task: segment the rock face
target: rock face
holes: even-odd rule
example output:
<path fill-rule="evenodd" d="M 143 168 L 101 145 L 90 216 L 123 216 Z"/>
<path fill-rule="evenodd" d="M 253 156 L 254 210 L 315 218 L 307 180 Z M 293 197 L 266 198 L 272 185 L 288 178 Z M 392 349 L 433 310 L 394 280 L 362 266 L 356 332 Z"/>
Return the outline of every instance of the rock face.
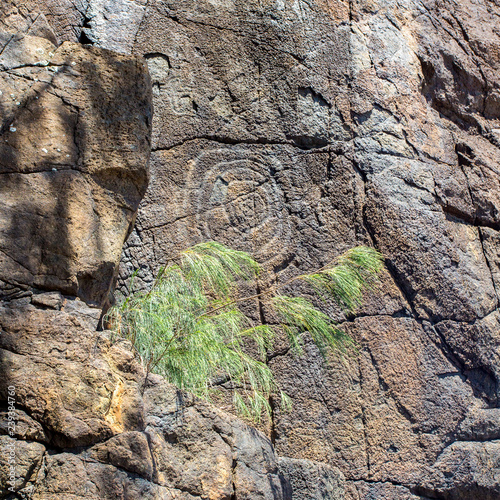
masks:
<path fill-rule="evenodd" d="M 281 458 L 278 463 L 278 466 L 284 476 L 290 478 L 290 495 L 292 499 L 307 500 L 341 500 L 345 498 L 345 483 L 344 478 L 340 471 L 323 463 L 297 459 L 285 458 Z"/>
<path fill-rule="evenodd" d="M 3 298 L 17 296 L 33 288 L 61 291 L 101 306 L 106 300 L 113 281 L 123 242 L 131 229 L 137 208 L 147 186 L 147 166 L 150 148 L 151 102 L 149 77 L 141 58 L 121 56 L 101 49 L 85 48 L 79 44 L 67 42 L 57 48 L 45 38 L 16 34 L 5 31 L 0 33 L 1 124 L 0 165 L 1 184 L 0 189 L 0 293 Z"/>
<path fill-rule="evenodd" d="M 347 248 L 360 243 L 374 244 L 387 258 L 388 271 L 381 294 L 369 299 L 357 318 L 345 318 L 337 310 L 330 310 L 362 345 L 358 355 L 324 368 L 313 346 L 299 362 L 285 354 L 274 356 L 269 363 L 294 402 L 292 414 L 275 413 L 271 436 L 279 455 L 334 464 L 347 476 L 347 498 L 499 498 L 497 429 L 485 438 L 484 422 L 494 422 L 499 395 L 498 248 L 499 145 L 498 6 L 492 2 L 369 1 L 341 2 L 149 2 L 135 27 L 135 42 L 130 52 L 145 55 L 152 77 L 155 111 L 153 130 L 152 180 L 121 263 L 122 291 L 132 270 L 140 267 L 145 285 L 171 254 L 200 240 L 215 239 L 251 252 L 281 281 L 299 272 L 317 268 Z M 103 42 L 103 31 L 116 32 L 112 20 L 106 28 L 94 23 L 94 38 Z M 471 432 L 460 431 L 466 421 Z"/>
<path fill-rule="evenodd" d="M 2 5 L 4 30 L 1 34 L 0 66 L 2 119 L 0 150 L 1 198 L 0 247 L 0 498 L 63 499 L 212 499 L 289 499 L 287 479 L 279 474 L 271 441 L 252 427 L 179 391 L 158 376 L 147 376 L 130 347 L 106 332 L 97 332 L 100 316 L 116 277 L 121 250 L 133 224 L 139 203 L 147 187 L 151 124 L 151 85 L 144 59 L 70 42 L 55 46 L 60 33 L 50 30 L 45 16 L 32 13 L 28 4 Z M 42 29 L 32 28 L 42 16 Z"/>
<path fill-rule="evenodd" d="M 126 294 L 132 270 L 140 269 L 138 284 L 148 286 L 159 266 L 180 249 L 210 238 L 253 253 L 280 283 L 295 274 L 319 267 L 355 244 L 372 244 L 386 255 L 388 269 L 381 288 L 354 317 L 346 317 L 332 306 L 325 309 L 361 344 L 357 354 L 324 367 L 312 344 L 299 361 L 282 352 L 271 353 L 270 365 L 294 404 L 290 415 L 275 411 L 269 433 L 277 453 L 303 468 L 295 474 L 296 492 L 305 487 L 318 461 L 339 468 L 346 478 L 344 498 L 351 500 L 381 500 L 438 498 L 464 500 L 500 498 L 500 426 L 499 422 L 500 322 L 498 303 L 500 286 L 499 189 L 500 104 L 498 2 L 489 0 L 318 0 L 310 1 L 274 0 L 141 0 L 68 2 L 52 0 L 37 5 L 40 15 L 34 16 L 30 1 L 2 4 L 2 29 L 44 36 L 46 43 L 81 40 L 106 49 L 145 57 L 150 71 L 154 106 L 150 184 L 122 258 L 118 290 Z M 144 429 L 128 427 L 119 438 L 94 422 L 108 445 L 94 444 L 93 457 L 109 456 L 106 463 L 118 472 L 98 476 L 79 454 L 70 455 L 80 477 L 109 477 L 109 489 L 123 483 L 136 492 L 146 485 L 130 473 L 148 479 L 152 465 L 142 447 Z M 166 483 L 154 480 L 154 486 L 209 498 L 211 490 L 177 483 L 173 472 Z M 15 277 L 17 283 L 69 292 L 65 286 Z M 39 439 L 23 442 L 26 457 L 40 457 Z M 77 291 L 79 264 L 60 276 Z M 275 477 L 274 461 L 260 477 Z M 228 494 L 229 483 L 221 480 L 220 491 Z M 75 128 L 69 113 L 64 130 Z M 86 265 L 98 261 L 79 253 Z M 130 99 L 120 99 L 120 106 L 134 106 Z M 163 490 L 148 490 L 153 497 L 160 498 Z M 260 490 L 256 478 L 247 491 Z M 131 219 L 122 219 L 122 236 Z M 272 320 L 263 307 L 262 320 Z M 48 489 L 58 482 L 44 479 Z M 295 286 L 289 293 L 307 292 Z M 91 154 L 105 154 L 96 146 Z M 52 239 L 42 242 L 50 250 Z M 68 474 L 61 464 L 58 474 Z"/>
<path fill-rule="evenodd" d="M 38 309 L 22 299 L 12 301 L 0 309 L 0 398 L 6 402 L 8 387 L 14 387 L 18 421 L 13 433 L 0 435 L 2 458 L 0 462 L 0 497 L 11 498 L 9 491 L 36 500 L 57 498 L 99 500 L 120 498 L 133 499 L 283 499 L 283 478 L 279 476 L 271 442 L 256 430 L 206 404 L 179 392 L 160 377 L 150 376 L 144 388 L 145 373 L 127 344 L 111 338 L 108 332 L 97 332 L 87 317 L 89 307 L 83 306 L 76 312 L 69 300 L 60 310 Z M 17 471 L 15 486 L 10 486 L 9 471 L 3 453 L 11 444 L 15 447 Z M 7 422 L 7 411 L 0 412 L 2 424 Z"/>

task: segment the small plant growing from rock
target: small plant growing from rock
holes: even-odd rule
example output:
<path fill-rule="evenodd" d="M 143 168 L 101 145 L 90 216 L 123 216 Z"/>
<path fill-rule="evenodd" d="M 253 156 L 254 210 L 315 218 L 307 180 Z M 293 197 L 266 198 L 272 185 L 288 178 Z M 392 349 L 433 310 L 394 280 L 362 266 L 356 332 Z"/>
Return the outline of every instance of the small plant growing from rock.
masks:
<path fill-rule="evenodd" d="M 148 292 L 134 293 L 109 311 L 108 320 L 113 329 L 131 341 L 145 363 L 147 372 L 159 373 L 181 389 L 190 391 L 208 400 L 214 387 L 222 381 L 232 382 L 234 407 L 242 414 L 257 420 L 264 414 L 272 412 L 269 401 L 271 394 L 280 394 L 282 406 L 288 407 L 290 403 L 289 398 L 280 391 L 266 362 L 267 353 L 273 348 L 273 342 L 279 329 L 284 332 L 293 351 L 300 355 L 304 336 L 308 332 L 325 358 L 329 349 L 342 350 L 352 341 L 329 317 L 304 298 L 284 296 L 279 291 L 297 279 L 306 282 L 323 298 L 332 297 L 344 309 L 351 311 L 361 304 L 364 289 L 371 287 L 382 267 L 382 256 L 374 249 L 362 246 L 351 249 L 339 257 L 335 262 L 312 273 L 300 275 L 254 295 L 240 296 L 238 284 L 243 280 L 254 283 L 262 271 L 260 265 L 247 253 L 230 249 L 214 241 L 193 246 L 180 254 L 176 262 L 161 269 L 152 287 Z M 254 324 L 237 306 L 251 300 L 259 300 L 273 309 L 279 321 L 277 325 Z M 250 339 L 257 347 L 257 355 L 252 357 L 244 347 Z"/>

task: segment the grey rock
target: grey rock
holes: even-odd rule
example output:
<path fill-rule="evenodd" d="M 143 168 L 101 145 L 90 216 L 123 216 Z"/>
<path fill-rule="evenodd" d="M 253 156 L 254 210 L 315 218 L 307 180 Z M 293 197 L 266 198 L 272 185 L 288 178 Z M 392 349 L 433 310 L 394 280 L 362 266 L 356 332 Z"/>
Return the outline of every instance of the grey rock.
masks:
<path fill-rule="evenodd" d="M 76 297 L 66 297 L 64 303 L 62 310 L 65 312 L 78 317 L 80 321 L 84 322 L 90 329 L 95 330 L 97 329 L 102 312 L 101 309 L 93 307 L 89 307 L 85 302 Z"/>
<path fill-rule="evenodd" d="M 345 497 L 345 480 L 343 475 L 339 469 L 331 467 L 323 463 L 300 459 L 293 459 L 280 457 L 278 464 L 279 469 L 282 475 L 289 480 L 291 489 L 291 496 L 292 500 L 343 500 Z"/>
<path fill-rule="evenodd" d="M 148 0 L 89 0 L 88 7 L 85 15 L 89 19 L 88 26 L 83 27 L 82 31 L 85 36 L 86 40 L 101 47 L 120 53 L 128 54 L 132 53 L 135 39 L 138 33 L 141 24 L 144 18 Z"/>
<path fill-rule="evenodd" d="M 86 21 L 86 12 L 89 6 L 89 0 L 45 0 L 41 2 L 37 0 L 4 0 L 0 6 L 0 25 L 3 29 L 15 33 L 22 33 L 45 38 L 56 44 L 66 41 L 76 42 L 81 39 L 82 29 Z"/>
<path fill-rule="evenodd" d="M 275 412 L 270 431 L 279 455 L 315 460 L 339 467 L 359 498 L 417 498 L 435 493 L 417 491 L 434 469 L 438 455 L 460 435 L 460 421 L 498 404 L 498 168 L 497 74 L 499 41 L 495 26 L 498 7 L 490 2 L 390 2 L 386 1 L 324 2 L 265 4 L 261 2 L 186 2 L 148 4 L 132 50 L 145 56 L 152 71 L 155 112 L 153 131 L 152 179 L 122 259 L 118 287 L 126 295 L 133 270 L 140 269 L 136 286 L 147 289 L 160 265 L 181 249 L 203 240 L 214 239 L 254 254 L 273 274 L 269 281 L 282 282 L 295 274 L 320 267 L 348 247 L 363 243 L 373 244 L 387 256 L 388 271 L 380 293 L 369 297 L 354 323 L 330 304 L 324 310 L 344 325 L 361 345 L 360 352 L 324 367 L 315 348 L 308 344 L 304 360 L 276 352 L 270 364 L 282 386 L 293 397 L 292 413 Z M 290 287 L 287 293 L 307 294 L 301 287 Z M 264 309 L 264 321 L 272 322 L 272 315 Z M 482 418 L 469 425 L 480 429 Z"/>
<path fill-rule="evenodd" d="M 460 426 L 458 433 L 458 438 L 465 441 L 479 441 L 500 440 L 500 435 L 499 423 L 500 421 L 500 408 L 491 408 L 489 409 L 472 409 Z"/>
<path fill-rule="evenodd" d="M 31 303 L 36 306 L 48 307 L 49 308 L 56 309 L 60 310 L 64 303 L 64 299 L 62 295 L 58 292 L 49 292 L 45 293 L 41 293 L 32 295 L 31 299 Z"/>
<path fill-rule="evenodd" d="M 153 460 L 149 449 L 148 440 L 144 433 L 135 431 L 130 431 L 121 433 L 100 444 L 96 445 L 89 450 L 90 457 L 106 464 L 109 464 L 114 466 L 139 475 L 147 480 L 151 480 L 153 475 Z"/>
<path fill-rule="evenodd" d="M 475 500 L 479 498 L 486 500 L 494 500 L 500 497 L 500 442 L 496 441 L 482 443 L 472 442 L 457 442 L 452 444 L 439 456 L 431 476 L 422 485 L 422 491 L 436 492 L 443 498 L 455 500 Z"/>
<path fill-rule="evenodd" d="M 189 492 L 195 496 L 208 495 L 209 498 L 226 498 L 232 495 L 244 499 L 287 499 L 278 471 L 273 448 L 269 440 L 258 431 L 236 419 L 231 419 L 206 403 L 197 402 L 193 397 L 183 394 L 159 378 L 154 378 L 145 392 L 146 428 L 155 465 L 155 482 L 161 485 L 171 484 L 177 489 Z"/>
<path fill-rule="evenodd" d="M 63 499 L 74 500 L 84 498 L 90 500 L 112 500 L 117 498 L 126 498 L 132 500 L 166 500 L 170 499 L 179 500 L 192 500 L 196 498 L 188 493 L 157 485 L 145 479 L 108 464 L 104 464 L 89 459 L 84 455 L 63 452 L 47 456 L 44 464 L 33 483 L 28 485 L 24 490 L 35 500 Z"/>
<path fill-rule="evenodd" d="M 413 493 L 409 488 L 388 482 L 373 482 L 357 481 L 348 485 L 346 498 L 350 500 L 357 500 L 361 499 L 370 500 L 429 500 L 428 497 Z"/>
<path fill-rule="evenodd" d="M 454 354 L 461 367 L 473 383 L 475 390 L 491 405 L 498 406 L 500 396 L 496 381 L 499 375 L 500 349 L 500 316 L 497 310 L 489 315 L 470 324 L 444 321 L 437 324 L 436 329 L 439 333 L 443 342 Z"/>

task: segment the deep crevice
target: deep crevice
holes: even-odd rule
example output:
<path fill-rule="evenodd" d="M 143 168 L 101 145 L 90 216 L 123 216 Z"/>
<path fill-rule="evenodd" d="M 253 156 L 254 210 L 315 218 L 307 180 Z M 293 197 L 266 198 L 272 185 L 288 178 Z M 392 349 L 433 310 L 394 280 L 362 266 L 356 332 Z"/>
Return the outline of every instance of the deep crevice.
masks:
<path fill-rule="evenodd" d="M 78 38 L 78 42 L 81 44 L 86 45 L 94 45 L 94 41 L 88 36 L 87 31 L 92 29 L 91 22 L 92 19 L 85 14 L 84 16 L 80 34 Z"/>

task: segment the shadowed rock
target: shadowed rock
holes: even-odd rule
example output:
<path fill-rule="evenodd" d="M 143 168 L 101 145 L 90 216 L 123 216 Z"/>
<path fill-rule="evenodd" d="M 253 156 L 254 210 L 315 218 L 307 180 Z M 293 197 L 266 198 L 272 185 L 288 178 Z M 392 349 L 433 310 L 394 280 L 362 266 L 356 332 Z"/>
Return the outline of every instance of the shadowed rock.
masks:
<path fill-rule="evenodd" d="M 149 79 L 143 62 L 138 58 L 120 56 L 104 50 L 88 48 L 67 42 L 57 48 L 45 39 L 2 32 L 0 36 L 2 45 L 0 64 L 2 122 L 0 132 L 1 217 L 0 222 L 0 281 L 2 297 L 19 295 L 19 291 L 32 289 L 58 290 L 68 295 L 77 296 L 96 306 L 102 306 L 108 297 L 123 244 L 132 226 L 136 210 L 147 186 L 151 112 Z"/>

